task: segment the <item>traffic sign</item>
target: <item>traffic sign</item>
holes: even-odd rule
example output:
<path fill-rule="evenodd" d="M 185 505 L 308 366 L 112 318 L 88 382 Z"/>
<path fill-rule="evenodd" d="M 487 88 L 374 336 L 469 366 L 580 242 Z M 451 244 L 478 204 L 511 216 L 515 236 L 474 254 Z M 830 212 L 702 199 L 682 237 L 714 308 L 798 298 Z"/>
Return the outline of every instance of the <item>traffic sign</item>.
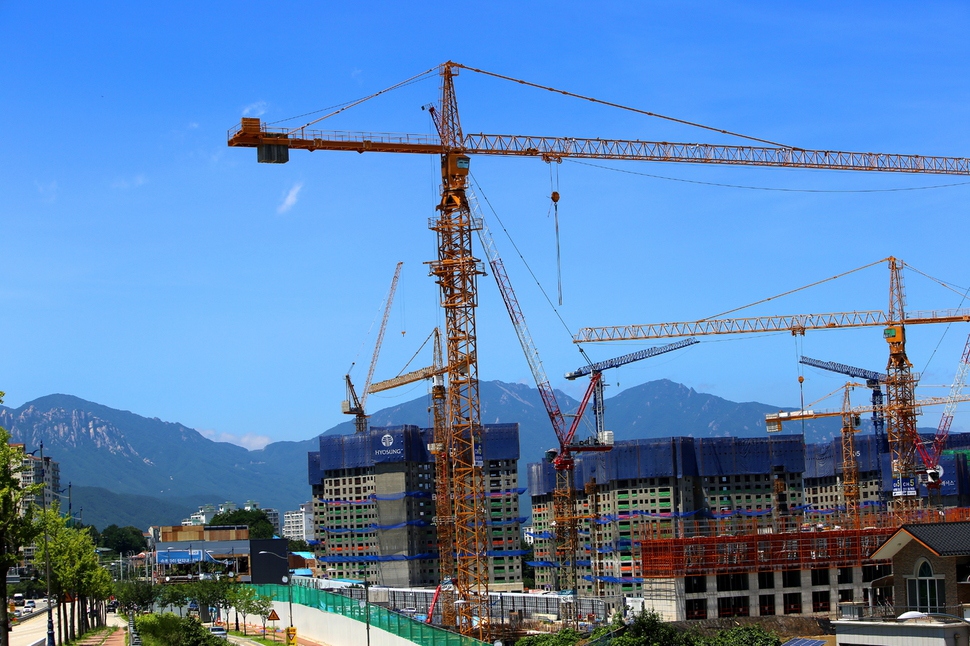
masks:
<path fill-rule="evenodd" d="M 275 609 L 272 609 L 269 615 L 268 615 L 267 619 L 272 621 L 276 621 L 280 620 L 280 618 Z"/>

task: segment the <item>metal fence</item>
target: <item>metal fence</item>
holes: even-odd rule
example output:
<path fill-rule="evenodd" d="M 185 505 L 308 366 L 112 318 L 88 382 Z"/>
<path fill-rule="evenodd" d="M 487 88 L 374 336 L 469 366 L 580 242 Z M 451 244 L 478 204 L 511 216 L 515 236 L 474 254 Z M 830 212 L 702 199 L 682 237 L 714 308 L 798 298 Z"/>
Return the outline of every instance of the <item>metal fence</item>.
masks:
<path fill-rule="evenodd" d="M 417 621 L 403 614 L 393 612 L 377 605 L 364 603 L 352 597 L 297 585 L 288 590 L 287 586 L 279 585 L 254 585 L 257 594 L 269 596 L 275 600 L 286 603 L 289 599 L 288 593 L 292 592 L 292 602 L 302 605 L 350 618 L 362 622 L 370 621 L 370 625 L 422 646 L 482 646 L 484 642 Z M 361 595 L 365 591 L 360 589 Z"/>

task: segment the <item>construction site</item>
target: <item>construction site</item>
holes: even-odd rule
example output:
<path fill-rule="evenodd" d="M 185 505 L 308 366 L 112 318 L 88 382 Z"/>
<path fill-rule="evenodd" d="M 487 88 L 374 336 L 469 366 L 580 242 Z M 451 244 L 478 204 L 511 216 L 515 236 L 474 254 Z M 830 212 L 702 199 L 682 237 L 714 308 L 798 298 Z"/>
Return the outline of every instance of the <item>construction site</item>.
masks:
<path fill-rule="evenodd" d="M 466 133 L 460 119 L 454 81 L 461 70 L 592 102 L 599 100 L 449 62 L 421 74 L 440 77 L 440 100 L 429 108 L 438 136 L 312 130 L 315 121 L 293 129 L 269 128 L 257 118 L 246 118 L 229 133 L 229 146 L 256 148 L 259 163 L 286 163 L 292 150 L 431 155 L 441 159 L 440 199 L 430 223 L 438 254 L 428 265 L 439 292 L 444 327 L 435 338 L 432 365 L 384 382 L 373 382 L 375 364 L 397 278 L 395 273 L 369 372 L 360 396 L 348 375 L 344 411 L 356 417 L 354 436 L 320 438 L 319 449 L 308 456 L 319 555 L 333 576 L 395 587 L 426 589 L 426 620 L 489 642 L 523 618 L 516 614 L 525 553 L 518 541 L 530 514 L 518 506 L 518 425 L 483 425 L 479 392 L 476 315 L 480 275 L 494 277 L 550 421 L 549 444 L 557 447 L 543 456 L 528 456 L 534 561 L 536 584 L 554 602 L 543 603 L 556 626 L 581 627 L 625 607 L 652 608 L 669 620 L 782 615 L 834 616 L 840 603 L 891 604 L 888 565 L 869 556 L 901 524 L 970 518 L 966 437 L 948 432 L 970 366 L 969 342 L 948 397 L 916 399 L 918 377 L 906 352 L 907 326 L 970 321 L 970 310 L 905 311 L 904 262 L 886 257 L 889 278 L 886 310 L 705 320 L 579 329 L 574 343 L 667 343 L 570 372 L 567 379 L 588 378 L 588 386 L 577 411 L 562 411 L 497 248 L 470 188 L 469 166 L 476 155 L 527 157 L 553 164 L 567 159 L 643 161 L 885 173 L 970 174 L 968 159 L 791 148 L 757 140 L 758 145 L 724 145 Z M 664 429 L 667 439 L 616 442 L 604 418 L 603 371 L 689 346 L 703 336 L 784 332 L 798 337 L 824 330 L 874 327 L 882 332 L 888 358 L 882 374 L 824 361 L 823 368 L 866 383 L 846 382 L 841 409 L 794 410 L 766 415 L 763 438 L 678 438 L 674 429 Z M 368 393 L 428 379 L 432 427 L 370 428 L 365 407 Z M 833 442 L 807 443 L 789 421 L 840 418 L 841 431 Z M 944 405 L 943 420 L 933 437 L 921 436 L 916 425 L 924 406 Z M 871 405 L 853 405 L 848 394 L 858 386 L 872 391 Z M 587 438 L 578 433 L 588 408 L 594 430 Z M 862 415 L 872 414 L 872 432 L 860 435 Z M 410 82 L 413 78 L 339 109 L 344 110 Z"/>

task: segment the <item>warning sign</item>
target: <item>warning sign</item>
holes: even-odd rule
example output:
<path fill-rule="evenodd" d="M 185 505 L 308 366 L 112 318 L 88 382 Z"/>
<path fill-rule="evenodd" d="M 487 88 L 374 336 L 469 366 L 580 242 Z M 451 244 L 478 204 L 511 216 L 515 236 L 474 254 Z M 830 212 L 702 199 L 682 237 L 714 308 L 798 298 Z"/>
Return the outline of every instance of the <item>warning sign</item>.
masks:
<path fill-rule="evenodd" d="M 270 613 L 267 618 L 269 620 L 274 621 L 278 621 L 280 618 L 275 609 L 272 609 Z"/>

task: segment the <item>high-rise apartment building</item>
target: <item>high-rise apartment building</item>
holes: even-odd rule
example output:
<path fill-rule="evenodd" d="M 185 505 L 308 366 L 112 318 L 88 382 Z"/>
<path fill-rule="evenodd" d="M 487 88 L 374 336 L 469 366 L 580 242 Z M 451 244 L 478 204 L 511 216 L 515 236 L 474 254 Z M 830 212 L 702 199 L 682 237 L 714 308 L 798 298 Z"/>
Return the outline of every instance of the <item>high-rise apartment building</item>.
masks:
<path fill-rule="evenodd" d="M 324 564 L 331 578 L 364 578 L 372 582 L 398 587 L 439 585 L 437 533 L 435 527 L 435 476 L 434 457 L 426 448 L 433 440 L 433 431 L 412 426 L 370 428 L 366 433 L 344 436 L 319 436 L 319 451 L 309 453 L 309 477 L 313 495 L 313 520 L 318 561 Z M 518 498 L 525 488 L 519 489 L 516 470 L 519 455 L 518 424 L 484 425 L 482 436 L 482 466 L 485 472 L 486 500 L 490 538 L 488 553 L 491 591 L 521 590 L 521 555 L 519 536 L 521 522 Z"/>

